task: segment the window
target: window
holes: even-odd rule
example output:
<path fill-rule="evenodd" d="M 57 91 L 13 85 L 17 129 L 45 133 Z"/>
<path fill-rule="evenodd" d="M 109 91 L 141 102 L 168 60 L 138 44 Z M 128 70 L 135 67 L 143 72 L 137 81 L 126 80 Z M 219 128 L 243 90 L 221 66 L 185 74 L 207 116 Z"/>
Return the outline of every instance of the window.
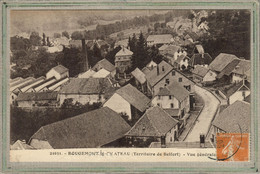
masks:
<path fill-rule="evenodd" d="M 189 92 L 191 88 L 191 86 L 189 85 L 185 86 L 184 84 L 184 88 L 186 88 Z"/>
<path fill-rule="evenodd" d="M 159 101 L 161 98 L 160 94 L 158 97 Z"/>
<path fill-rule="evenodd" d="M 245 100 L 245 91 L 242 91 L 242 95 Z"/>
<path fill-rule="evenodd" d="M 170 137 L 170 142 L 172 142 L 172 137 Z"/>
<path fill-rule="evenodd" d="M 175 71 L 172 71 L 172 76 L 175 76 Z"/>
<path fill-rule="evenodd" d="M 162 71 L 164 71 L 164 66 L 162 66 Z"/>
<path fill-rule="evenodd" d="M 165 83 L 168 84 L 169 84 L 169 79 L 165 79 Z"/>
<path fill-rule="evenodd" d="M 160 103 L 156 103 L 158 104 L 156 105 L 160 107 Z"/>
<path fill-rule="evenodd" d="M 175 104 L 171 103 L 171 108 L 174 108 L 174 105 Z"/>
<path fill-rule="evenodd" d="M 182 82 L 182 78 L 179 78 L 179 82 Z"/>
<path fill-rule="evenodd" d="M 169 99 L 172 99 L 172 97 L 173 96 L 169 95 Z"/>

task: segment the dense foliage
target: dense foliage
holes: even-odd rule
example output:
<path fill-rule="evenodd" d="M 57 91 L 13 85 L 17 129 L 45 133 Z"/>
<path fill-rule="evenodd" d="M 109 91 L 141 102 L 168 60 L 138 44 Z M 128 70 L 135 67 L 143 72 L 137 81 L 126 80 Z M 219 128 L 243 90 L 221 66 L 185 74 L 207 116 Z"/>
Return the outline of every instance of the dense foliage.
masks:
<path fill-rule="evenodd" d="M 77 104 L 73 104 L 68 101 L 64 107 L 62 108 L 37 108 L 23 109 L 18 107 L 12 106 L 11 107 L 11 124 L 10 122 L 11 128 L 11 132 L 10 130 L 11 135 L 10 140 L 12 145 L 17 139 L 21 140 L 25 139 L 27 142 L 33 134 L 41 127 L 45 125 L 53 123 L 68 118 L 93 110 L 97 109 L 101 107 L 101 103 L 95 103 L 91 105 L 90 104 L 82 105 Z"/>
<path fill-rule="evenodd" d="M 211 13 L 206 20 L 209 22 L 209 30 L 210 36 L 207 35 L 201 38 L 202 44 L 206 52 L 207 52 L 214 58 L 220 53 L 228 53 L 233 54 L 239 57 L 243 57 L 246 59 L 250 59 L 250 12 L 246 10 L 218 10 L 214 12 L 216 13 Z"/>

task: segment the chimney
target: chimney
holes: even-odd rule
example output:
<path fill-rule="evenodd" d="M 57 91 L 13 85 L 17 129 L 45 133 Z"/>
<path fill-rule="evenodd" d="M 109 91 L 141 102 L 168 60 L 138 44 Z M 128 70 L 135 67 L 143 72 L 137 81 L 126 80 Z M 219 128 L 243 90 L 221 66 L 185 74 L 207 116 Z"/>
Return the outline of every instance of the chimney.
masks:
<path fill-rule="evenodd" d="M 159 66 L 157 66 L 157 75 L 159 75 Z"/>
<path fill-rule="evenodd" d="M 86 48 L 85 39 L 82 39 L 82 52 L 84 56 L 85 57 L 84 62 L 83 68 L 84 72 L 88 70 L 89 68 L 89 63 L 88 65 L 89 61 L 88 63 L 87 51 Z"/>

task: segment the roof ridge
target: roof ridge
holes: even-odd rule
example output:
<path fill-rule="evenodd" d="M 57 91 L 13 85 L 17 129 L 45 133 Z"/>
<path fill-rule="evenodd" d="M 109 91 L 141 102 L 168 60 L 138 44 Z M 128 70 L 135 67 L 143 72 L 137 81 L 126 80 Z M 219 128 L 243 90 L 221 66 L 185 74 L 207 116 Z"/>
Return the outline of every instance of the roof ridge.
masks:
<path fill-rule="evenodd" d="M 138 120 L 134 125 L 135 126 L 131 127 L 131 129 L 124 135 L 128 135 L 134 128 L 137 124 L 138 123 L 146 116 L 144 115 L 148 115 L 146 113 L 148 109 L 146 111 Z M 148 117 L 147 118 L 148 120 Z"/>
<path fill-rule="evenodd" d="M 148 119 L 152 126 L 156 131 L 157 132 L 160 134 L 162 134 L 153 123 L 149 117 L 148 116 L 147 114 L 147 119 Z M 156 108 L 158 106 L 154 106 L 156 107 L 153 107 L 147 110 L 148 111 L 152 109 L 152 108 Z"/>

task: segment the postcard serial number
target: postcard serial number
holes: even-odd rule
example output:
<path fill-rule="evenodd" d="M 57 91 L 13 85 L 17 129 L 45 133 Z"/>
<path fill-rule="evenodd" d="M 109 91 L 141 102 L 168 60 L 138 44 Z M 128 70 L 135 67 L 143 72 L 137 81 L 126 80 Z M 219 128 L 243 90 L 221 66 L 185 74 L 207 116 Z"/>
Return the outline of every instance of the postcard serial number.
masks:
<path fill-rule="evenodd" d="M 60 152 L 50 152 L 50 155 L 62 155 L 62 153 Z"/>

